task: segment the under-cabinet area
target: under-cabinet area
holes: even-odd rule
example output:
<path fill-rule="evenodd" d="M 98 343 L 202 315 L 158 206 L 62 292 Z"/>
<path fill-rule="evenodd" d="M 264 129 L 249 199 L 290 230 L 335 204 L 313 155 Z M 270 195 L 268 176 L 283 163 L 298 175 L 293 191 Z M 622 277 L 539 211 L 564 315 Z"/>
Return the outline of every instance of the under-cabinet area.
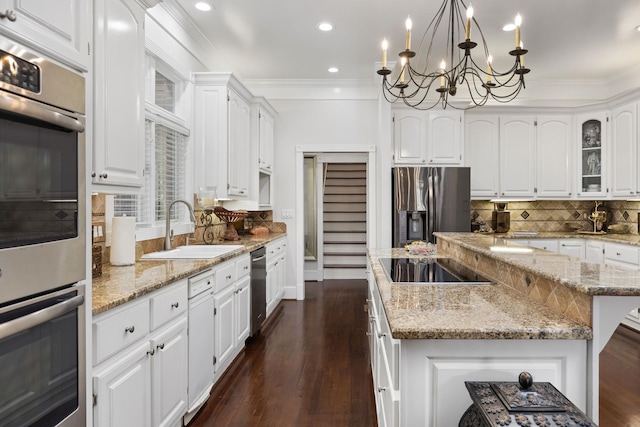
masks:
<path fill-rule="evenodd" d="M 281 233 L 248 239 L 241 248 L 219 257 L 205 260 L 183 259 L 140 261 L 134 266 L 120 267 L 108 266 L 102 276 L 94 280 L 92 361 L 93 417 L 95 426 L 186 426 L 208 399 L 211 388 L 224 374 L 243 350 L 251 332 L 251 251 L 263 247 L 267 249 L 267 257 L 266 288 L 267 298 L 264 309 L 268 316 L 283 298 L 284 276 L 278 266 L 283 265 L 286 255 L 286 236 Z"/>

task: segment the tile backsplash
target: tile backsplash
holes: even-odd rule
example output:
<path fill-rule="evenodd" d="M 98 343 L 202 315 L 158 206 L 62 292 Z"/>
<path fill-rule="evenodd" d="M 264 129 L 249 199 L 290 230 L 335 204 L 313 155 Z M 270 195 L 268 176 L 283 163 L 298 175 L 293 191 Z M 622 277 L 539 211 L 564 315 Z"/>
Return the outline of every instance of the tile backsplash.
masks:
<path fill-rule="evenodd" d="M 583 230 L 590 230 L 594 225 L 588 218 L 595 206 L 595 201 L 567 200 L 544 200 L 540 201 L 522 201 L 507 203 L 505 210 L 510 211 L 510 231 L 567 231 L 570 224 L 581 225 Z M 608 219 L 607 224 L 626 224 L 628 233 L 637 233 L 638 225 L 638 214 L 640 210 L 640 201 L 605 201 L 598 209 L 608 211 Z M 491 226 L 492 211 L 494 210 L 494 203 L 487 201 L 471 200 L 471 220 L 477 222 L 486 222 L 487 225 Z"/>

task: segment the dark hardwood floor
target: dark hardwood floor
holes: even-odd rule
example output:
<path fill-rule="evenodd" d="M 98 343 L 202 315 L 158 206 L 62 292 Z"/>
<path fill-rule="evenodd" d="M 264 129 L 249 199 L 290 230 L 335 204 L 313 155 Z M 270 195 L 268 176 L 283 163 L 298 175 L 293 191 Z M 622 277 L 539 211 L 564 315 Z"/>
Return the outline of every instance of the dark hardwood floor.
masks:
<path fill-rule="evenodd" d="M 333 426 L 376 426 L 375 407 L 366 332 L 367 326 L 367 314 L 364 309 L 368 283 L 362 280 L 307 282 L 305 301 L 283 301 L 261 331 L 248 345 L 236 362 L 214 388 L 208 402 L 188 426 L 192 427 L 215 426 Z"/>
<path fill-rule="evenodd" d="M 600 415 L 599 426 L 604 427 L 640 427 L 640 333 L 627 328 L 623 326 L 619 326 L 611 339 L 600 354 Z"/>
<path fill-rule="evenodd" d="M 366 334 L 367 316 L 363 308 L 366 295 L 366 281 L 343 280 L 307 283 L 305 301 L 283 301 L 260 333 L 248 345 L 236 362 L 214 388 L 207 404 L 188 426 L 192 427 L 225 426 L 332 426 L 376 426 L 375 408 Z M 640 333 L 620 326 L 600 356 L 600 427 L 640 427 Z"/>

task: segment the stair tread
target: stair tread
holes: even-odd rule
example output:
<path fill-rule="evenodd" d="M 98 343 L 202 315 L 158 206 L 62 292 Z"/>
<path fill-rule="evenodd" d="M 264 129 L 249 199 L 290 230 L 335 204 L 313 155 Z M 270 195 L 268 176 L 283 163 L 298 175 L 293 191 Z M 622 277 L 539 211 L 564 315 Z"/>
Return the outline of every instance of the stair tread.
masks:
<path fill-rule="evenodd" d="M 367 266 L 364 264 L 324 264 L 323 268 L 343 268 L 347 269 L 358 268 L 364 268 Z"/>
<path fill-rule="evenodd" d="M 366 252 L 323 252 L 324 257 L 325 256 L 366 256 Z"/>

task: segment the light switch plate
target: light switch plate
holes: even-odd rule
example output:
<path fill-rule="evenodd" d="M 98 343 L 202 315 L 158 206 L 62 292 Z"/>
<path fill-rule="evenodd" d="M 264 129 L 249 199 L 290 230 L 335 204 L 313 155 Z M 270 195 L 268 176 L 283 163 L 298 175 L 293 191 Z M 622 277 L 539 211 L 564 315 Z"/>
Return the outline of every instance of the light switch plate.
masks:
<path fill-rule="evenodd" d="M 292 209 L 282 209 L 281 214 L 282 219 L 290 219 L 294 217 L 294 210 Z"/>

